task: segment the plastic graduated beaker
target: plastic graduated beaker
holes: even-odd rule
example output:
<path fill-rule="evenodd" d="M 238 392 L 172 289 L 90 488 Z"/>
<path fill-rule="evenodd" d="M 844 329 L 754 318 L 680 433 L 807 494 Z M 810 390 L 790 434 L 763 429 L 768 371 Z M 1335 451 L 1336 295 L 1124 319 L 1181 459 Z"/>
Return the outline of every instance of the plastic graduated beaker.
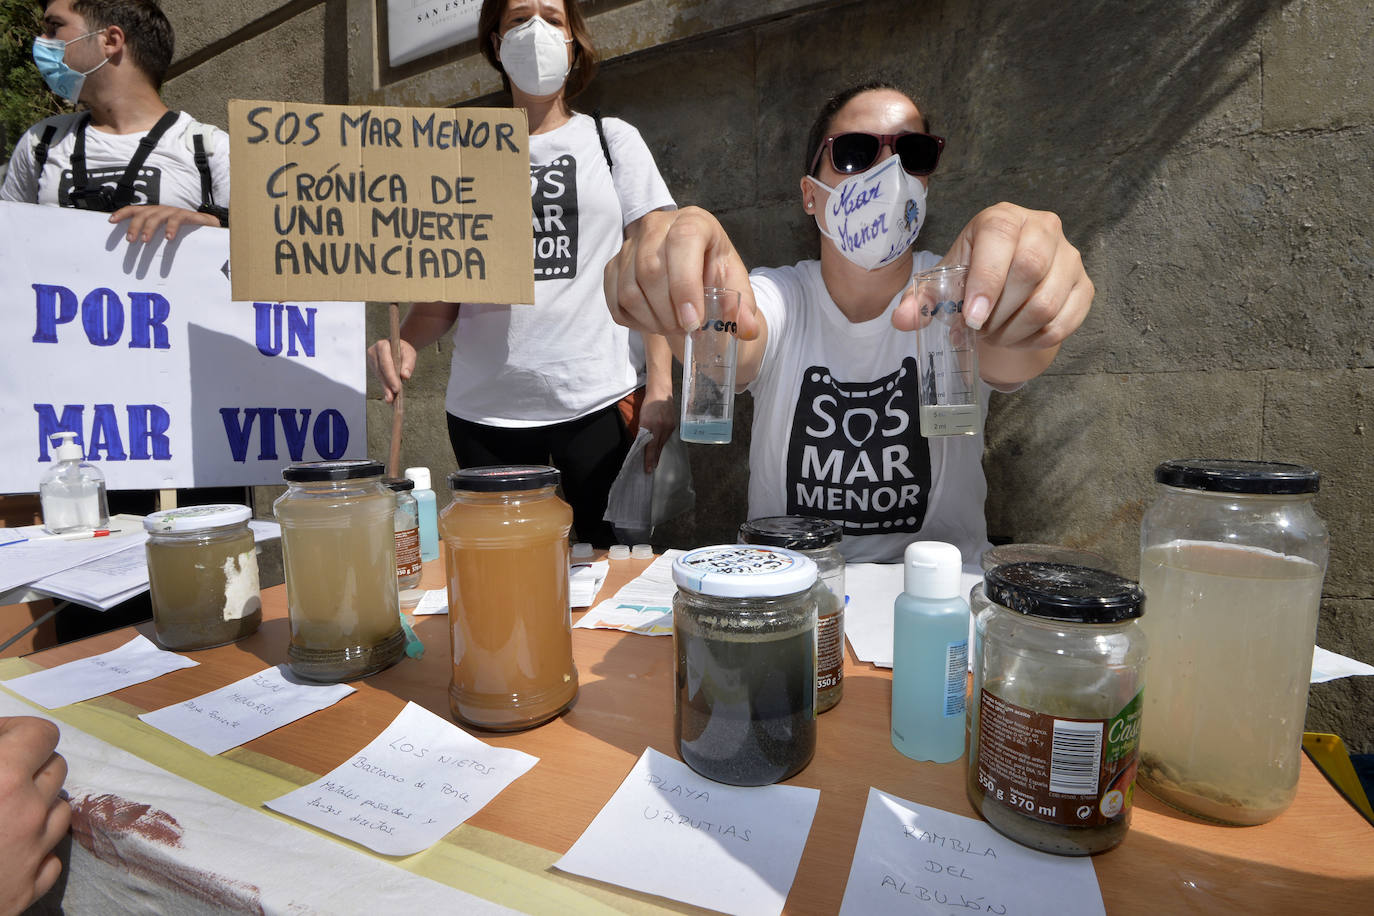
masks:
<path fill-rule="evenodd" d="M 731 442 L 737 350 L 736 323 L 733 317 L 738 311 L 740 294 L 734 290 L 706 287 L 704 291 L 702 321 L 698 328 L 687 333 L 683 361 L 682 404 L 680 436 L 684 442 L 724 444 Z"/>
<path fill-rule="evenodd" d="M 917 332 L 918 345 L 920 430 L 923 436 L 936 437 L 977 434 L 981 428 L 977 340 L 978 332 L 966 324 L 964 318 L 964 292 L 968 268 L 965 264 L 935 268 L 916 274 L 913 280 L 913 290 L 921 322 Z"/>

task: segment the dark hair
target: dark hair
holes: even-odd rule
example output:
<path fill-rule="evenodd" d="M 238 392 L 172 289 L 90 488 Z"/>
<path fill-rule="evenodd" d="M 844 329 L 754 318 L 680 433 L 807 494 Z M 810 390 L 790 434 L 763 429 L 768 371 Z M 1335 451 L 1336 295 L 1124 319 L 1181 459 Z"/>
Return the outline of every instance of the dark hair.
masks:
<path fill-rule="evenodd" d="M 898 92 L 907 95 L 904 91 L 892 83 L 885 80 L 873 80 L 846 89 L 829 98 L 821 108 L 811 128 L 805 152 L 806 157 L 803 167 L 805 175 L 815 175 L 812 165 L 817 151 L 829 133 L 834 118 L 841 109 L 857 96 L 870 91 L 887 90 Z M 922 112 L 922 132 L 930 133 L 930 119 Z"/>
<path fill-rule="evenodd" d="M 581 11 L 577 0 L 564 0 L 567 23 L 571 32 L 574 48 L 572 64 L 565 86 L 564 99 L 571 99 L 586 89 L 591 82 L 597 70 L 598 58 L 585 17 Z M 509 0 L 484 0 L 479 15 L 477 39 L 481 53 L 496 70 L 501 74 L 504 88 L 510 91 L 510 82 L 500 62 L 492 37 L 498 34 L 501 18 Z"/>
<path fill-rule="evenodd" d="M 170 23 L 155 0 L 72 0 L 71 10 L 81 17 L 92 31 L 117 25 L 125 35 L 125 46 L 131 60 L 159 89 L 172 60 L 174 48 L 174 33 Z M 44 11 L 54 0 L 37 0 Z"/>

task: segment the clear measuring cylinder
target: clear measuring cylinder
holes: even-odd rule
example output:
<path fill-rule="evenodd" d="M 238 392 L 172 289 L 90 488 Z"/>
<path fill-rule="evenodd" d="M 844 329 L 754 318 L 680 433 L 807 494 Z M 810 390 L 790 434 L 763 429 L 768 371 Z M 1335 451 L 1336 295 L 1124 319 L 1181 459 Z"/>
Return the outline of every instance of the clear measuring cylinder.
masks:
<path fill-rule="evenodd" d="M 738 291 L 708 287 L 704 290 L 702 324 L 686 335 L 683 360 L 682 409 L 679 433 L 684 442 L 724 444 L 731 442 L 737 353 L 736 324 L 732 316 L 737 314 L 740 297 Z"/>
<path fill-rule="evenodd" d="M 964 318 L 964 293 L 968 266 L 957 265 L 934 268 L 914 275 L 913 288 L 921 323 L 918 328 L 919 402 L 920 430 L 923 436 L 934 437 L 977 434 L 981 426 L 977 340 L 978 332 L 966 324 Z"/>

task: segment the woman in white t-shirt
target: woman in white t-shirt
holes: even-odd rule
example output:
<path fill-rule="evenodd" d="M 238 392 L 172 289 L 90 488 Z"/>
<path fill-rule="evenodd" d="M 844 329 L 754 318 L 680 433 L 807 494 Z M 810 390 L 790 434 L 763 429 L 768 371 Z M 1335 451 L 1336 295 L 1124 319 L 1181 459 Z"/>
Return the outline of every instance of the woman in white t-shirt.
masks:
<path fill-rule="evenodd" d="M 986 546 L 982 436 L 924 439 L 916 418 L 915 302 L 906 292 L 914 272 L 941 262 L 939 255 L 914 249 L 926 210 L 926 190 L 944 144 L 909 97 L 889 84 L 872 83 L 853 87 L 828 101 L 812 128 L 800 190 L 802 208 L 821 234 L 821 258 L 749 274 L 718 220 L 697 207 L 651 216 L 618 256 L 609 277 L 617 288 L 611 305 L 620 320 L 647 333 L 666 333 L 678 349 L 684 328 L 695 327 L 704 278 L 743 292 L 737 319 L 739 343 L 736 383 L 754 397 L 748 516 L 799 514 L 832 519 L 844 530 L 841 550 L 850 561 L 900 561 L 907 542 L 929 538 L 955 543 L 971 564 Z M 960 233 L 944 262 L 970 264 L 964 311 L 969 325 L 982 328 L 978 363 L 985 387 L 1013 388 L 1043 371 L 1089 310 L 1094 288 L 1055 215 L 1002 203 L 980 212 Z"/>
<path fill-rule="evenodd" d="M 650 211 L 675 207 L 641 135 L 626 122 L 574 113 L 567 101 L 587 86 L 596 70 L 596 54 L 577 0 L 485 0 L 480 14 L 478 41 L 487 59 L 501 72 L 515 104 L 529 117 L 535 278 L 534 304 L 426 303 L 413 305 L 402 322 L 399 373 L 386 340 L 372 345 L 368 355 L 382 380 L 388 403 L 414 368 L 417 349 L 433 344 L 453 328 L 454 348 L 446 401 L 450 437 L 459 466 L 550 463 L 560 469 L 565 497 L 573 509 L 577 537 L 603 547 L 614 537 L 603 517 L 610 488 L 625 457 L 634 428 L 641 425 L 653 432 L 654 447 L 645 464 L 650 470 L 676 422 L 672 391 L 670 350 L 662 337 L 644 337 L 613 322 L 604 304 L 603 269 Z"/>

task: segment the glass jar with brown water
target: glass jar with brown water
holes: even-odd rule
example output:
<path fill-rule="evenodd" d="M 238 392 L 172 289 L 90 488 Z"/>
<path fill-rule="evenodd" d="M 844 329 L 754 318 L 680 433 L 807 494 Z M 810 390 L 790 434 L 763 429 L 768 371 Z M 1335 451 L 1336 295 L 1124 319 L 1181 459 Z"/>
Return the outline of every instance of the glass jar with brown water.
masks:
<path fill-rule="evenodd" d="M 325 682 L 347 681 L 376 673 L 395 663 L 403 654 L 405 643 L 399 612 L 394 533 L 395 495 L 381 484 L 384 467 L 379 462 L 363 459 L 296 463 L 282 471 L 289 488 L 273 505 L 282 529 L 282 544 L 291 632 L 288 660 L 293 672 L 306 679 Z"/>
<path fill-rule="evenodd" d="M 155 632 L 160 645 L 172 650 L 193 650 L 228 644 L 256 631 L 261 623 L 261 601 L 254 535 L 247 525 L 252 511 L 242 505 L 210 505 L 165 510 L 150 514 L 143 522 L 148 535 L 146 554 Z"/>
<path fill-rule="evenodd" d="M 561 474 L 546 466 L 499 466 L 462 469 L 447 477 L 454 501 L 440 514 L 439 531 L 445 547 L 453 664 L 449 706 L 456 721 L 485 729 L 511 731 L 539 725 L 566 710 L 578 693 L 578 676 L 573 660 L 568 576 L 572 511 L 555 493 Z"/>

